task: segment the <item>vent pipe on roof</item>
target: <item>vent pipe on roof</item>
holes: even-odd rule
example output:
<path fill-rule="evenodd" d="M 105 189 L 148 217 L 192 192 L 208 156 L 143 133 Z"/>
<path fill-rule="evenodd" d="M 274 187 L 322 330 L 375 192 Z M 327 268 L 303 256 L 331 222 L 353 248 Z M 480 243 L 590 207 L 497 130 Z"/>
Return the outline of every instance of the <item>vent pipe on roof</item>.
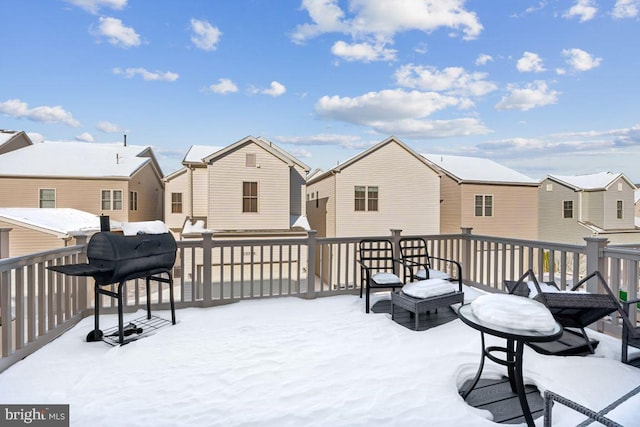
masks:
<path fill-rule="evenodd" d="M 127 144 L 127 139 L 126 141 L 127 137 L 127 136 L 128 135 L 124 134 L 124 145 L 126 148 Z"/>

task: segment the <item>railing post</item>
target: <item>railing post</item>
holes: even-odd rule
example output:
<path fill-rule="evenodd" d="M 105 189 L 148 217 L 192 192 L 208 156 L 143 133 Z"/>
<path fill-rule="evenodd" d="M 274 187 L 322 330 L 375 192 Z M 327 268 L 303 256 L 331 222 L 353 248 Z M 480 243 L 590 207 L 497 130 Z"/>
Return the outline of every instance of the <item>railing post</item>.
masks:
<path fill-rule="evenodd" d="M 588 275 L 598 270 L 601 274 L 604 274 L 604 258 L 600 255 L 604 252 L 602 250 L 606 247 L 609 242 L 607 238 L 597 237 L 585 237 L 586 245 L 585 253 L 586 255 L 586 267 L 587 269 L 586 274 Z M 591 293 L 598 293 L 598 283 L 597 278 L 593 277 L 587 284 L 587 291 Z"/>
<path fill-rule="evenodd" d="M 77 298 L 78 312 L 81 312 L 90 307 L 88 296 L 89 295 L 87 287 L 87 276 L 77 276 L 77 282 L 78 286 L 77 291 Z M 79 233 L 75 234 L 72 234 L 76 245 L 81 245 L 84 247 L 77 257 L 77 263 L 86 263 L 87 261 L 86 251 L 87 241 L 87 236 L 83 233 Z M 95 295 L 92 291 L 90 295 Z M 97 303 L 95 300 L 93 304 Z"/>
<path fill-rule="evenodd" d="M 317 240 L 316 242 L 317 235 L 317 231 L 315 230 L 308 231 L 307 248 L 307 287 L 306 298 L 312 299 L 316 297 L 315 283 L 316 275 L 315 271 L 316 269 L 316 254 Z"/>
<path fill-rule="evenodd" d="M 471 247 L 470 240 L 469 236 L 471 235 L 472 227 L 461 227 L 461 258 L 460 262 L 462 269 L 462 279 L 464 284 L 464 275 L 466 274 L 470 284 L 471 274 Z"/>
<path fill-rule="evenodd" d="M 9 228 L 0 228 L 0 259 L 9 257 L 9 232 L 13 229 Z"/>
<path fill-rule="evenodd" d="M 212 238 L 213 233 L 210 231 L 206 231 L 202 233 L 203 241 L 203 300 L 206 302 L 210 302 L 212 299 L 212 249 L 213 245 Z"/>

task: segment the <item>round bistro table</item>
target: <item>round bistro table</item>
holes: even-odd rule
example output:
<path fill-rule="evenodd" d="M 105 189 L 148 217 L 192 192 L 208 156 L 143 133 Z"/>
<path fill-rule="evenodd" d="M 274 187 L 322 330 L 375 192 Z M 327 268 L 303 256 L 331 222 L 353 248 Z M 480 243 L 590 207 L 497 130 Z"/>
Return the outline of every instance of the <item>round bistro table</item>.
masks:
<path fill-rule="evenodd" d="M 513 392 L 517 394 L 524 416 L 528 426 L 535 426 L 526 397 L 523 376 L 523 358 L 524 344 L 532 342 L 547 342 L 556 340 L 563 334 L 563 328 L 556 322 L 554 330 L 544 332 L 512 328 L 484 321 L 476 316 L 473 312 L 470 303 L 459 307 L 458 316 L 463 322 L 481 333 L 481 344 L 482 348 L 480 365 L 473 381 L 468 389 L 460 393 L 465 400 L 478 383 L 483 370 L 485 357 L 499 364 L 507 367 L 509 383 Z M 484 333 L 506 339 L 506 347 L 493 346 L 485 347 Z M 505 353 L 506 358 L 502 359 L 491 353 Z"/>

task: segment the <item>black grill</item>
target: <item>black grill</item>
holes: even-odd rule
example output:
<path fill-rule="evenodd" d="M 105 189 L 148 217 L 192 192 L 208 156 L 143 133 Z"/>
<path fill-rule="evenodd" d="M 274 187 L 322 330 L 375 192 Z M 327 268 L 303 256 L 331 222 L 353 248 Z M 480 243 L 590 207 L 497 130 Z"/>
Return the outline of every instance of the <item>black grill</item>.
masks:
<path fill-rule="evenodd" d="M 176 241 L 171 233 L 153 234 L 141 234 L 133 236 L 126 236 L 115 233 L 105 231 L 94 234 L 87 245 L 87 253 L 88 263 L 52 266 L 47 269 L 68 275 L 93 277 L 95 284 L 95 328 L 87 337 L 87 341 L 95 341 L 103 339 L 103 334 L 99 327 L 99 295 L 107 295 L 118 299 L 118 311 L 119 319 L 118 336 L 120 344 L 124 344 L 125 331 L 123 326 L 122 297 L 122 288 L 127 281 L 136 279 L 145 278 L 147 287 L 147 319 L 151 319 L 151 315 L 149 293 L 151 280 L 169 284 L 172 319 L 172 323 L 176 324 L 173 291 L 173 284 L 171 271 L 175 262 L 177 247 Z M 117 290 L 114 292 L 105 288 L 105 285 L 117 284 Z M 164 273 L 168 278 L 159 276 Z M 139 328 L 133 328 L 138 334 Z"/>

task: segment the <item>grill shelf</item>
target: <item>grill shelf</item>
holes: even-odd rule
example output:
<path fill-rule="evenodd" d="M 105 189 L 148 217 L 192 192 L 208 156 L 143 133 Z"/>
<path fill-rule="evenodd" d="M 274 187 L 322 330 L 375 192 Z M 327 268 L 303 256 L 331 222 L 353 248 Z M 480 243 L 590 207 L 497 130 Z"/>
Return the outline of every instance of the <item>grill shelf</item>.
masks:
<path fill-rule="evenodd" d="M 129 324 L 124 325 L 123 331 L 126 331 L 129 325 L 135 325 L 135 327 L 143 329 L 141 333 L 133 333 L 129 336 L 125 336 L 124 342 L 121 344 L 125 344 L 152 335 L 159 329 L 172 324 L 169 320 L 153 315 L 148 320 L 146 315 L 129 321 Z M 119 326 L 114 326 L 103 331 L 102 341 L 113 346 L 119 345 Z"/>

